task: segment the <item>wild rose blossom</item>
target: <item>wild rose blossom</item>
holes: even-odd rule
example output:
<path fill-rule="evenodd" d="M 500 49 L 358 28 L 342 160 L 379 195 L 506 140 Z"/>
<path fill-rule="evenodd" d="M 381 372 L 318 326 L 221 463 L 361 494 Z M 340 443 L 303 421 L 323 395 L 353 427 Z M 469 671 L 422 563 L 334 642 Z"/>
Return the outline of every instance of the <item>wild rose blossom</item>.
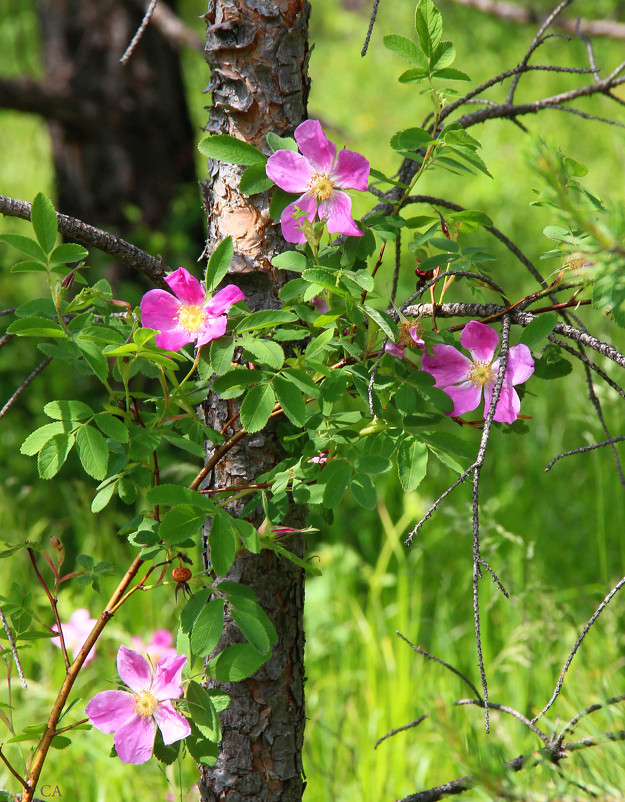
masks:
<path fill-rule="evenodd" d="M 165 744 L 170 744 L 187 737 L 191 731 L 188 720 L 175 710 L 171 702 L 182 695 L 181 676 L 187 657 L 177 655 L 160 658 L 154 670 L 142 655 L 121 645 L 117 657 L 117 667 L 120 678 L 129 686 L 130 692 L 119 690 L 109 690 L 98 693 L 86 706 L 86 712 L 91 723 L 98 729 L 107 734 L 114 733 L 114 744 L 120 760 L 125 763 L 142 764 L 151 758 L 157 727 L 160 729 Z"/>
<path fill-rule="evenodd" d="M 404 358 L 406 346 L 410 345 L 418 350 L 425 350 L 425 341 L 420 337 L 421 329 L 418 323 L 409 324 L 406 320 L 400 329 L 399 339 L 399 343 L 387 342 L 384 347 L 385 352 L 390 354 L 400 360 Z"/>
<path fill-rule="evenodd" d="M 174 639 L 172 633 L 166 629 L 158 629 L 153 634 L 151 638 L 146 645 L 140 637 L 136 636 L 132 637 L 132 645 L 134 650 L 149 657 L 149 658 L 154 665 L 162 658 L 177 655 L 177 651 L 173 646 Z"/>
<path fill-rule="evenodd" d="M 303 244 L 306 239 L 300 223 L 305 219 L 313 223 L 316 218 L 327 218 L 327 232 L 356 236 L 362 236 L 351 215 L 351 197 L 341 190 L 352 189 L 363 191 L 367 189 L 370 166 L 364 156 L 351 150 L 343 149 L 337 153 L 336 145 L 328 140 L 317 120 L 307 120 L 298 126 L 294 134 L 300 153 L 288 150 L 279 150 L 269 157 L 266 166 L 267 176 L 282 189 L 290 193 L 299 193 L 300 197 L 285 208 L 281 215 L 282 236 L 289 242 Z M 296 216 L 296 210 L 304 213 Z"/>
<path fill-rule="evenodd" d="M 311 299 L 311 303 L 316 310 L 320 314 L 326 314 L 329 310 L 329 306 L 325 298 L 321 296 L 316 296 Z"/>
<path fill-rule="evenodd" d="M 71 653 L 74 660 L 96 623 L 96 619 L 91 618 L 88 610 L 83 608 L 79 608 L 72 613 L 68 622 L 62 624 L 62 628 L 65 644 L 68 651 Z M 94 659 L 96 655 L 95 650 L 93 646 L 83 664 L 86 665 Z M 56 647 L 61 648 L 61 644 L 60 637 L 55 637 L 50 640 Z M 56 625 L 53 626 L 54 631 L 58 631 Z"/>
<path fill-rule="evenodd" d="M 464 328 L 460 338 L 462 346 L 471 353 L 471 360 L 452 346 L 439 344 L 433 346 L 433 356 L 424 355 L 421 360 L 422 369 L 431 374 L 436 380 L 434 386 L 442 389 L 454 401 L 454 409 L 448 414 L 456 416 L 478 408 L 484 389 L 484 418 L 487 414 L 499 369 L 499 359 L 493 360 L 499 340 L 497 333 L 490 327 L 477 321 L 471 321 Z M 513 386 L 526 381 L 534 372 L 534 361 L 527 345 L 519 344 L 510 348 L 503 383 L 494 416 L 495 422 L 512 423 L 517 419 L 520 409 L 520 399 Z"/>
<path fill-rule="evenodd" d="M 143 297 L 140 304 L 142 325 L 159 331 L 156 337 L 156 344 L 160 347 L 173 351 L 178 351 L 186 344 L 194 342 L 197 348 L 225 334 L 227 323 L 227 313 L 233 304 L 244 299 L 245 295 L 234 285 L 228 285 L 211 297 L 207 296 L 199 281 L 184 268 L 181 267 L 164 278 L 174 294 L 158 289 L 149 290 Z"/>

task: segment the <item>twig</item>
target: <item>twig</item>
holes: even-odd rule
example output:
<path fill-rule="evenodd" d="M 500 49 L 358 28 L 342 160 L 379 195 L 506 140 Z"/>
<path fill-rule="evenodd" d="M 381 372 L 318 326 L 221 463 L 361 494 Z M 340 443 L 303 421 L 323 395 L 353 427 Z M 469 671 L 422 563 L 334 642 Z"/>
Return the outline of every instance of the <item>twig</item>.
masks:
<path fill-rule="evenodd" d="M 596 703 L 587 707 L 578 713 L 566 723 L 558 737 L 558 743 L 561 745 L 565 735 L 572 732 L 576 724 L 584 717 L 600 710 L 609 705 L 616 704 L 625 701 L 625 693 L 616 697 L 612 697 L 603 703 Z"/>
<path fill-rule="evenodd" d="M 399 733 L 415 727 L 428 717 L 427 715 L 422 715 L 417 719 L 410 723 L 399 727 L 392 730 L 377 740 L 374 746 L 374 750 L 384 741 L 389 738 Z"/>
<path fill-rule="evenodd" d="M 150 0 L 150 2 L 140 25 L 135 34 L 128 47 L 120 59 L 120 63 L 126 64 L 129 59 L 136 48 L 146 29 L 155 10 L 158 0 Z"/>
<path fill-rule="evenodd" d="M 9 762 L 5 755 L 3 754 L 2 749 L 4 744 L 0 744 L 0 758 L 10 772 L 21 784 L 28 791 L 28 786 L 24 780 Z"/>
<path fill-rule="evenodd" d="M 460 484 L 464 482 L 475 468 L 477 463 L 474 463 L 463 472 L 453 484 L 444 491 L 429 508 L 425 514 L 415 526 L 404 542 L 404 546 L 408 547 L 412 545 L 412 541 L 414 537 L 419 531 L 422 526 L 432 515 L 442 501 Z"/>
<path fill-rule="evenodd" d="M 604 417 L 601 403 L 595 391 L 590 367 L 585 365 L 586 378 L 589 393 L 589 397 L 595 409 L 597 416 L 607 438 L 610 439 L 611 435 Z M 625 478 L 620 459 L 616 445 L 613 443 L 610 445 L 621 484 L 625 489 Z M 578 345 L 579 350 L 583 355 L 583 349 L 581 345 Z"/>
<path fill-rule="evenodd" d="M 52 595 L 45 581 L 37 568 L 35 555 L 33 549 L 29 547 L 27 549 L 34 571 L 48 598 L 55 620 L 58 632 L 60 644 L 65 663 L 66 669 L 69 669 L 71 663 L 68 656 L 64 636 L 60 619 L 58 612 L 57 599 Z"/>
<path fill-rule="evenodd" d="M 620 442 L 625 441 L 625 436 L 619 436 L 600 442 L 594 444 L 588 445 L 564 452 L 558 455 L 551 460 L 545 469 L 545 472 L 548 472 L 556 462 L 565 457 L 581 453 L 585 453 L 593 450 Z"/>
<path fill-rule="evenodd" d="M 164 278 L 165 273 L 170 269 L 161 258 L 157 259 L 141 249 L 120 238 L 85 223 L 77 219 L 57 212 L 58 229 L 60 233 L 84 245 L 95 248 L 116 258 L 141 272 L 149 278 L 158 286 L 167 288 Z M 0 213 L 27 220 L 31 220 L 31 203 L 0 194 Z"/>
<path fill-rule="evenodd" d="M 18 651 L 12 632 L 1 607 L 0 608 L 0 620 L 7 636 L 20 680 L 23 689 L 27 689 L 27 685 L 21 664 Z"/>
<path fill-rule="evenodd" d="M 562 349 L 576 358 L 584 364 L 586 368 L 595 372 L 611 387 L 622 397 L 625 398 L 625 391 L 615 382 L 601 369 L 593 362 L 587 358 L 583 351 L 576 350 L 552 334 L 547 337 L 548 339 Z"/>
<path fill-rule="evenodd" d="M 366 55 L 368 48 L 373 29 L 376 19 L 380 0 L 374 0 L 371 14 L 368 28 L 365 40 L 363 47 L 361 51 L 361 56 L 363 57 Z"/>
<path fill-rule="evenodd" d="M 21 394 L 36 377 L 40 373 L 44 370 L 51 361 L 53 357 L 46 357 L 33 371 L 8 400 L 0 410 L 0 420 L 16 401 Z"/>
<path fill-rule="evenodd" d="M 553 704 L 560 692 L 567 672 L 578 649 L 586 635 L 598 617 L 616 594 L 625 584 L 625 577 L 623 577 L 607 595 L 595 611 L 588 621 L 576 642 L 563 667 L 552 695 L 549 701 L 537 716 L 532 719 L 532 723 L 535 723 L 538 719 L 542 717 Z"/>
<path fill-rule="evenodd" d="M 510 707 L 492 702 L 489 702 L 489 708 L 509 714 L 527 726 L 532 732 L 538 736 L 546 746 L 549 742 L 548 736 L 544 733 L 524 715 L 518 711 Z M 454 703 L 456 706 L 469 705 L 475 705 L 480 707 L 484 707 L 484 703 L 482 699 L 469 698 L 459 700 Z"/>
<path fill-rule="evenodd" d="M 401 262 L 401 230 L 398 230 L 395 246 L 395 259 L 391 293 L 390 296 L 389 305 L 393 307 L 396 298 Z"/>

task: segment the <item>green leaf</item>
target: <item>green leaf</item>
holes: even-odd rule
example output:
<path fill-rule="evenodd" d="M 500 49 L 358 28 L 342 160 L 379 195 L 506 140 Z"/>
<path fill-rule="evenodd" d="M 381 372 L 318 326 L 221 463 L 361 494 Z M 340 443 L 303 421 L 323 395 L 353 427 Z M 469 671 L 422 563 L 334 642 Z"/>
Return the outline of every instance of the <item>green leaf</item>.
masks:
<path fill-rule="evenodd" d="M 206 668 L 206 674 L 211 678 L 221 681 L 238 682 L 251 676 L 267 661 L 267 656 L 261 654 L 248 643 L 244 644 L 235 644 L 228 647 L 210 662 Z"/>
<path fill-rule="evenodd" d="M 199 143 L 198 147 L 201 153 L 206 156 L 213 159 L 224 162 L 242 165 L 255 165 L 261 162 L 265 162 L 267 158 L 257 149 L 253 146 L 235 137 L 225 134 L 210 135 L 204 139 Z"/>
<path fill-rule="evenodd" d="M 306 404 L 304 399 L 300 390 L 285 378 L 277 374 L 273 381 L 273 385 L 277 399 L 285 414 L 294 425 L 298 427 L 303 427 L 307 417 L 306 412 Z"/>
<path fill-rule="evenodd" d="M 374 484 L 369 475 L 365 473 L 359 472 L 354 475 L 350 487 L 354 498 L 360 506 L 370 510 L 375 509 L 377 505 L 377 495 Z"/>
<path fill-rule="evenodd" d="M 414 41 L 404 36 L 395 34 L 390 34 L 383 37 L 383 42 L 385 47 L 414 65 L 426 69 L 428 63 L 423 54 Z"/>
<path fill-rule="evenodd" d="M 428 456 L 428 451 L 426 445 L 414 436 L 408 436 L 402 440 L 397 451 L 397 462 L 399 478 L 405 492 L 409 492 L 415 490 L 426 475 Z"/>
<path fill-rule="evenodd" d="M 415 25 L 421 47 L 426 57 L 429 59 L 433 56 L 441 40 L 443 25 L 441 15 L 431 0 L 420 0 L 416 10 L 415 19 Z"/>
<path fill-rule="evenodd" d="M 460 221 L 472 223 L 486 227 L 492 226 L 493 222 L 489 216 L 478 210 L 466 210 L 459 212 L 454 212 L 447 215 L 448 219 L 458 220 Z"/>
<path fill-rule="evenodd" d="M 46 263 L 47 259 L 47 254 L 34 239 L 18 234 L 5 234 L 0 236 L 0 242 L 8 245 L 36 260 L 41 262 Z"/>
<path fill-rule="evenodd" d="M 297 316 L 291 312 L 284 310 L 276 309 L 278 310 L 266 310 L 255 312 L 245 317 L 235 328 L 236 333 L 262 329 L 273 328 L 280 324 L 294 322 L 298 320 Z"/>
<path fill-rule="evenodd" d="M 387 457 L 375 454 L 366 454 L 357 458 L 354 464 L 355 470 L 370 474 L 374 474 L 387 472 L 391 467 L 391 462 Z"/>
<path fill-rule="evenodd" d="M 114 440 L 120 443 L 127 443 L 129 438 L 128 430 L 123 421 L 111 414 L 107 413 L 99 413 L 95 415 L 94 421 L 103 433 Z"/>
<path fill-rule="evenodd" d="M 259 553 L 261 549 L 260 541 L 257 530 L 252 524 L 245 520 L 240 518 L 233 518 L 229 521 L 240 537 L 246 548 L 252 553 Z"/>
<path fill-rule="evenodd" d="M 309 343 L 305 352 L 306 358 L 309 359 L 319 352 L 325 349 L 335 336 L 334 328 L 329 328 L 323 332 Z"/>
<path fill-rule="evenodd" d="M 211 697 L 208 691 L 197 682 L 193 680 L 189 684 L 186 696 L 188 711 L 194 723 L 207 738 L 217 744 L 221 739 L 221 728 L 219 718 Z"/>
<path fill-rule="evenodd" d="M 234 354 L 234 341 L 232 337 L 224 336 L 212 340 L 210 344 L 209 359 L 210 366 L 215 374 L 222 375 L 226 373 L 231 367 Z"/>
<path fill-rule="evenodd" d="M 456 53 L 454 45 L 450 42 L 441 42 L 438 46 L 432 58 L 430 65 L 430 69 L 438 69 L 442 70 L 450 66 L 455 59 Z"/>
<path fill-rule="evenodd" d="M 294 194 L 288 193 L 278 187 L 276 187 L 273 192 L 269 210 L 269 214 L 272 219 L 277 220 L 279 219 L 283 210 L 292 202 L 296 200 L 299 196 Z"/>
<path fill-rule="evenodd" d="M 557 322 L 557 314 L 554 312 L 547 313 L 538 315 L 535 319 L 531 321 L 523 331 L 519 341 L 531 348 L 533 348 L 544 340 L 553 330 Z"/>
<path fill-rule="evenodd" d="M 113 481 L 99 490 L 93 500 L 91 506 L 91 512 L 95 514 L 99 512 L 107 506 L 115 492 L 117 483 Z"/>
<path fill-rule="evenodd" d="M 384 312 L 381 312 L 366 305 L 363 305 L 362 309 L 372 321 L 376 323 L 389 338 L 394 341 L 396 340 L 398 332 L 397 325 L 389 315 Z"/>
<path fill-rule="evenodd" d="M 272 264 L 279 269 L 301 273 L 306 269 L 309 263 L 305 255 L 298 251 L 291 250 L 278 254 L 272 258 Z"/>
<path fill-rule="evenodd" d="M 88 257 L 89 253 L 84 247 L 75 243 L 65 243 L 55 248 L 50 257 L 50 262 L 53 264 L 65 264 L 78 262 Z"/>
<path fill-rule="evenodd" d="M 19 336 L 25 336 L 44 337 L 63 338 L 66 336 L 61 326 L 53 321 L 46 318 L 36 317 L 17 319 L 8 327 L 7 332 Z"/>
<path fill-rule="evenodd" d="M 274 184 L 272 180 L 267 176 L 265 166 L 267 162 L 263 161 L 249 166 L 242 174 L 239 186 L 239 191 L 244 195 L 248 196 L 260 193 L 269 190 Z"/>
<path fill-rule="evenodd" d="M 45 479 L 51 479 L 56 475 L 64 463 L 75 441 L 74 436 L 63 433 L 59 433 L 50 438 L 43 446 L 39 452 L 38 461 L 38 470 L 40 478 Z"/>
<path fill-rule="evenodd" d="M 267 143 L 274 153 L 278 150 L 290 150 L 298 153 L 298 147 L 295 139 L 288 137 L 281 137 L 271 132 L 266 135 Z"/>
<path fill-rule="evenodd" d="M 38 428 L 25 439 L 20 448 L 20 453 L 30 456 L 37 454 L 45 444 L 49 440 L 55 435 L 64 432 L 69 432 L 73 427 L 65 422 L 50 423 Z"/>
<path fill-rule="evenodd" d="M 84 469 L 89 475 L 98 480 L 104 479 L 107 472 L 109 454 L 109 450 L 105 440 L 101 433 L 94 426 L 84 425 L 78 429 L 76 436 L 76 442 L 78 454 Z"/>
<path fill-rule="evenodd" d="M 168 429 L 161 429 L 162 433 L 163 439 L 175 447 L 183 450 L 201 459 L 205 459 L 206 453 L 203 446 L 196 443 L 188 438 Z"/>
<path fill-rule="evenodd" d="M 232 237 L 229 235 L 220 242 L 211 255 L 208 263 L 205 278 L 206 287 L 209 292 L 220 283 L 227 273 L 231 263 L 234 251 Z"/>
<path fill-rule="evenodd" d="M 208 601 L 210 594 L 210 589 L 202 589 L 191 596 L 183 608 L 180 614 L 180 625 L 183 633 L 190 633 L 197 618 L 200 613 L 204 608 Z"/>
<path fill-rule="evenodd" d="M 57 219 L 53 204 L 44 194 L 39 192 L 32 203 L 31 214 L 31 221 L 35 234 L 40 245 L 47 255 L 54 250 L 57 237 Z"/>
<path fill-rule="evenodd" d="M 130 433 L 131 437 L 129 451 L 130 458 L 134 460 L 141 461 L 148 458 L 158 447 L 161 441 L 161 435 L 159 432 L 141 428 L 134 424 Z"/>
<path fill-rule="evenodd" d="M 282 371 L 282 375 L 286 378 L 305 394 L 315 398 L 319 396 L 320 390 L 318 386 L 307 373 L 301 370 L 288 368 Z"/>
<path fill-rule="evenodd" d="M 285 357 L 283 349 L 278 343 L 266 339 L 254 338 L 249 335 L 244 335 L 241 339 L 240 343 L 243 348 L 253 356 L 254 360 L 275 370 L 279 370 L 283 365 Z"/>
<path fill-rule="evenodd" d="M 259 372 L 248 368 L 235 368 L 228 371 L 223 375 L 216 379 L 213 384 L 213 390 L 224 398 L 232 398 L 242 394 L 246 387 L 258 381 L 259 377 Z"/>
<path fill-rule="evenodd" d="M 26 260 L 17 263 L 11 267 L 10 272 L 14 273 L 27 272 L 46 272 L 46 266 L 38 262 L 30 261 Z"/>
<path fill-rule="evenodd" d="M 218 576 L 225 576 L 230 569 L 236 555 L 236 546 L 237 548 L 236 536 L 230 523 L 229 516 L 225 514 L 216 514 L 213 518 L 209 534 L 210 558 L 212 566 Z"/>
<path fill-rule="evenodd" d="M 167 512 L 162 521 L 159 528 L 159 535 L 168 544 L 174 546 L 188 539 L 195 539 L 200 532 L 206 516 L 205 513 L 187 505 L 180 505 Z"/>
<path fill-rule="evenodd" d="M 106 358 L 102 355 L 101 346 L 93 342 L 76 337 L 76 343 L 84 359 L 96 375 L 102 382 L 106 382 L 108 375 L 108 363 Z"/>
<path fill-rule="evenodd" d="M 350 464 L 345 459 L 336 459 L 328 462 L 324 467 L 318 480 L 319 484 L 324 486 L 323 497 L 323 505 L 330 509 L 336 507 L 341 501 L 350 482 L 353 470 Z"/>
<path fill-rule="evenodd" d="M 412 83 L 418 83 L 429 77 L 429 73 L 427 69 L 421 68 L 415 68 L 408 70 L 401 74 L 398 79 L 399 83 L 405 84 Z"/>
<path fill-rule="evenodd" d="M 202 494 L 181 485 L 169 484 L 162 484 L 148 490 L 146 497 L 147 502 L 151 505 L 175 506 L 180 505 L 186 505 L 208 514 L 215 510 L 215 506 L 212 501 Z"/>
<path fill-rule="evenodd" d="M 82 420 L 88 418 L 93 417 L 94 413 L 92 409 L 87 405 L 79 401 L 62 400 L 48 402 L 43 409 L 44 413 L 49 417 L 56 420 Z"/>
<path fill-rule="evenodd" d="M 562 357 L 557 346 L 550 343 L 545 349 L 541 358 L 534 361 L 535 365 L 534 376 L 541 379 L 550 380 L 563 377 L 569 374 L 572 370 L 572 366 L 570 362 Z"/>
<path fill-rule="evenodd" d="M 200 657 L 205 657 L 213 651 L 221 638 L 224 622 L 224 602 L 220 599 L 214 599 L 203 606 L 196 618 L 191 631 L 190 641 L 192 652 Z"/>
<path fill-rule="evenodd" d="M 246 639 L 256 650 L 262 654 L 268 655 L 271 650 L 271 644 L 276 642 L 277 634 L 270 620 L 262 608 L 255 602 L 248 600 L 239 600 L 231 609 L 232 616 L 239 629 Z"/>
<path fill-rule="evenodd" d="M 251 433 L 259 431 L 265 427 L 273 410 L 275 402 L 275 394 L 271 384 L 264 383 L 251 388 L 247 393 L 240 409 L 240 419 L 245 430 Z"/>
<path fill-rule="evenodd" d="M 471 81 L 470 76 L 463 72 L 454 68 L 445 68 L 443 69 L 438 69 L 433 72 L 433 77 L 455 81 Z"/>

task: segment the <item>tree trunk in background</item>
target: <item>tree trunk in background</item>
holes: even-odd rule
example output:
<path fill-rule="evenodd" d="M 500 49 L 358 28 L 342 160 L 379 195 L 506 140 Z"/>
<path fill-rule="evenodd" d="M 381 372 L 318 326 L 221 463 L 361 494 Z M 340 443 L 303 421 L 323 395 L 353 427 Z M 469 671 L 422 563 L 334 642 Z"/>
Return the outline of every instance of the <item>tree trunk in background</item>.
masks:
<path fill-rule="evenodd" d="M 304 726 L 303 602 L 304 580 L 302 569 L 266 550 L 255 556 L 244 552 L 237 558 L 228 577 L 252 587 L 279 634 L 271 659 L 250 679 L 237 683 L 208 682 L 211 687 L 221 687 L 231 695 L 230 707 L 221 715 L 223 734 L 219 760 L 213 768 L 203 767 L 200 785 L 202 802 L 258 800 L 264 802 L 301 800 L 303 792 L 302 749 Z M 269 131 L 288 136 L 305 117 L 308 88 L 307 69 L 308 56 L 307 29 L 309 7 L 305 0 L 210 0 L 207 15 L 207 59 L 211 69 L 210 89 L 213 99 L 207 131 L 234 135 L 266 151 L 265 136 Z M 241 168 L 209 161 L 209 177 L 203 189 L 208 225 L 208 253 L 228 234 L 233 236 L 235 254 L 228 282 L 236 281 L 246 295 L 246 301 L 252 310 L 278 307 L 278 288 L 284 279 L 270 266 L 271 257 L 286 248 L 278 226 L 269 219 L 267 193 L 247 198 L 237 192 Z M 204 486 L 213 487 L 248 484 L 283 456 L 272 425 L 262 432 L 246 436 L 217 467 Z M 203 407 L 208 424 L 219 430 L 231 419 L 237 407 L 211 395 Z M 218 650 L 244 639 L 229 620 Z M 303 537 L 294 537 L 284 545 L 302 557 L 304 551 Z M 238 419 L 225 434 L 232 435 L 240 426 Z M 206 561 L 210 566 L 210 554 L 207 550 Z"/>
<path fill-rule="evenodd" d="M 143 223 L 155 230 L 164 218 L 180 184 L 195 181 L 193 132 L 188 115 L 178 56 L 159 32 L 150 25 L 126 66 L 118 62 L 140 24 L 143 13 L 140 5 L 128 0 L 38 0 L 38 12 L 42 33 L 42 46 L 46 77 L 41 87 L 50 89 L 50 102 L 35 110 L 46 117 L 51 135 L 58 190 L 58 208 L 63 212 L 97 225 L 114 228 L 122 234 L 130 227 L 123 208 L 131 203 L 140 209 Z"/>

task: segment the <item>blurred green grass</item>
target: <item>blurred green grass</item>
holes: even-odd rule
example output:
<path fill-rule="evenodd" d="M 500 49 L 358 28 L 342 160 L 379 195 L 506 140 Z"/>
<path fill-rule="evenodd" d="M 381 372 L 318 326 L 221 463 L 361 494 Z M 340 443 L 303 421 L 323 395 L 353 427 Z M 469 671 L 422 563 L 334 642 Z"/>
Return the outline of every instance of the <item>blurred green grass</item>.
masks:
<path fill-rule="evenodd" d="M 307 582 L 307 728 L 305 750 L 308 802 L 393 799 L 473 771 L 482 774 L 486 785 L 463 796 L 466 800 L 508 797 L 522 799 L 575 798 L 578 782 L 618 799 L 625 784 L 625 755 L 619 743 L 584 751 L 567 760 L 561 775 L 544 764 L 512 777 L 496 768 L 500 762 L 537 748 L 537 740 L 512 719 L 492 712 L 492 735 L 484 734 L 482 710 L 452 704 L 468 694 L 465 686 L 445 669 L 420 657 L 395 635 L 395 629 L 479 682 L 472 621 L 470 487 L 459 487 L 427 524 L 409 551 L 401 545 L 405 535 L 455 476 L 433 460 L 420 490 L 405 496 L 394 477 L 379 481 L 379 516 L 366 512 L 347 498 L 337 511 L 333 527 L 317 521 L 321 531 L 309 545 L 324 574 Z M 491 699 L 534 715 L 549 698 L 561 667 L 582 626 L 623 570 L 625 517 L 622 491 L 608 450 L 565 459 L 545 475 L 544 466 L 558 452 L 604 437 L 587 401 L 584 377 L 576 366 L 574 376 L 555 382 L 532 381 L 522 410 L 533 418 L 525 438 L 494 431 L 482 480 L 483 553 L 512 594 L 508 601 L 485 579 L 481 585 L 483 641 Z M 380 44 L 384 33 L 413 34 L 413 0 L 382 3 L 368 56 L 358 56 L 368 21 L 365 7 L 355 13 L 330 0 L 313 2 L 310 116 L 319 118 L 339 144 L 364 152 L 380 170 L 396 168 L 387 142 L 395 130 L 420 124 L 428 109 L 416 88 L 395 83 L 404 65 Z M 68 484 L 36 482 L 33 460 L 14 455 L 23 439 L 41 418 L 42 399 L 67 395 L 71 378 L 43 374 L 0 426 L 0 447 L 10 470 L 0 481 L 0 512 L 5 539 L 62 537 L 68 550 L 68 571 L 79 552 L 122 563 L 129 548 L 115 533 L 133 508 L 115 507 L 93 520 L 88 511 L 94 486 L 79 479 L 71 463 L 65 468 Z M 507 122 L 496 122 L 472 131 L 484 142 L 484 153 L 494 179 L 428 173 L 419 189 L 486 212 L 535 259 L 548 245 L 541 230 L 552 221 L 529 204 L 536 181 L 523 155 L 532 139 Z M 140 783 L 143 795 L 163 798 L 172 791 L 154 763 L 136 769 L 107 758 L 112 739 L 94 730 L 79 736 L 71 749 L 51 754 L 41 782 L 60 785 L 64 798 L 134 800 Z M 624 652 L 622 604 L 618 596 L 587 638 L 571 667 L 562 696 L 546 717 L 548 730 L 586 705 L 619 694 Z M 535 28 L 505 24 L 441 0 L 446 35 L 458 47 L 457 65 L 478 82 L 518 61 Z M 553 111 L 527 121 L 533 133 L 547 137 L 590 168 L 588 182 L 606 199 L 622 193 L 623 132 Z M 2 112 L 0 116 L 0 192 L 30 200 L 40 189 L 55 196 L 46 127 L 36 118 Z M 125 605 L 98 647 L 99 657 L 82 676 L 74 696 L 86 700 L 109 683 L 118 643 L 174 622 L 175 602 L 168 584 Z M 24 655 L 30 689 L 23 693 L 14 682 L 15 717 L 20 726 L 43 721 L 63 676 L 58 650 L 47 644 Z M 3 0 L 10 14 L 1 16 L 0 34 L 22 47 L 0 48 L 2 73 L 38 69 L 32 6 Z M 184 53 L 184 67 L 191 112 L 199 139 L 205 115 L 207 71 L 196 53 Z M 14 342 L 0 351 L 3 398 L 17 385 L 34 357 L 24 343 Z M 10 253 L 0 250 L 0 288 L 7 307 L 41 292 L 37 279 L 9 275 Z M 584 60 L 584 46 L 557 39 L 542 48 L 537 62 L 576 64 Z M 38 593 L 26 558 L 0 562 L 1 588 L 16 580 Z M 621 711 L 616 706 L 581 723 L 578 736 L 623 728 Z M 71 585 L 61 595 L 62 618 L 81 605 L 98 612 L 94 597 Z M 531 77 L 519 97 L 554 93 L 569 79 L 551 76 Z M 623 431 L 623 413 L 611 390 L 598 389 L 612 433 Z M 597 40 L 598 62 L 608 68 L 622 58 L 620 43 Z M 519 268 L 503 250 L 494 249 L 500 258 L 493 275 L 505 282 Z M 576 3 L 575 11 L 594 18 L 610 11 L 614 4 Z M 426 713 L 431 717 L 373 748 L 378 738 Z M 191 760 L 184 762 L 182 787 L 189 789 L 197 777 Z M 401 292 L 410 292 L 411 262 L 406 251 Z M 188 1 L 182 9 L 189 21 L 203 9 Z M 71 391 L 88 398 L 91 386 L 81 379 Z M 613 109 L 598 100 L 591 113 L 609 115 Z M 0 230 L 17 230 L 23 223 L 3 218 Z M 514 286 L 520 293 L 534 290 L 523 275 Z M 101 603 L 114 587 L 114 579 L 104 578 Z M 0 788 L 16 785 L 2 766 Z M 598 314 L 584 314 L 593 327 L 603 326 Z M 7 756 L 19 763 L 18 748 L 6 746 Z M 38 613 L 51 620 L 42 600 L 36 601 Z M 603 325 L 622 347 L 623 334 Z M 195 255 L 179 253 L 181 264 Z"/>

